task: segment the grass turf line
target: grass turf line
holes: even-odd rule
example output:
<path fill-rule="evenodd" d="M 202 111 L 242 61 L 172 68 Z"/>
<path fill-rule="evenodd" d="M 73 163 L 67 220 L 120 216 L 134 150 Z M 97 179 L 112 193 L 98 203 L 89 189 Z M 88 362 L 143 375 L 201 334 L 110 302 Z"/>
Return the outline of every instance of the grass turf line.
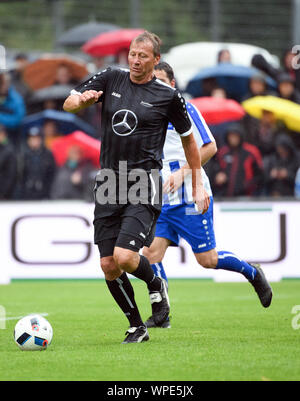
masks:
<path fill-rule="evenodd" d="M 6 321 L 6 330 L 0 330 L 0 380 L 109 380 L 116 381 L 145 380 L 149 381 L 166 380 L 170 381 L 191 380 L 300 380 L 299 338 L 300 330 L 293 330 L 291 323 L 294 316 L 291 312 L 293 306 L 300 304 L 300 281 L 286 281 L 271 284 L 274 290 L 273 305 L 268 309 L 262 308 L 256 295 L 249 283 L 219 283 L 197 280 L 170 280 L 171 329 L 150 329 L 150 342 L 139 344 L 122 345 L 128 321 L 121 313 L 108 292 L 105 281 L 15 282 L 8 286 L 0 286 L 0 304 L 6 308 L 7 317 L 24 315 L 34 312 L 46 312 L 54 331 L 53 343 L 46 352 L 21 352 L 13 341 L 13 331 L 16 321 Z M 134 279 L 136 299 L 144 320 L 150 315 L 150 306 L 145 284 Z"/>

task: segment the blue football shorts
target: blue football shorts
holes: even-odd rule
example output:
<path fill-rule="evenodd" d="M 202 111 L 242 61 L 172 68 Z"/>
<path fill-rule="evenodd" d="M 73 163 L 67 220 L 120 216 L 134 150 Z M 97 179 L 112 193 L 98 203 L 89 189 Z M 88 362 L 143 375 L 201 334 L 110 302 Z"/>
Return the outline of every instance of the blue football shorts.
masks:
<path fill-rule="evenodd" d="M 215 237 L 213 225 L 213 199 L 212 196 L 208 211 L 203 215 L 198 213 L 195 209 L 194 204 L 189 205 L 185 204 L 179 206 L 173 207 L 168 206 L 163 208 L 156 224 L 156 229 L 155 236 L 165 238 L 171 241 L 173 245 L 179 245 L 180 236 L 189 243 L 194 253 L 202 253 L 210 250 L 216 247 Z"/>

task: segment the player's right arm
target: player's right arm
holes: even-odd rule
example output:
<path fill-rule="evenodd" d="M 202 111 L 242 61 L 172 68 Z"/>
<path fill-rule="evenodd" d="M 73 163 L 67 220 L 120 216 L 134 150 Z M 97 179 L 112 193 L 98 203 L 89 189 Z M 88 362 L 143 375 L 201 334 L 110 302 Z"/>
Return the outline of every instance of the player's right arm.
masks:
<path fill-rule="evenodd" d="M 101 100 L 104 95 L 107 83 L 111 78 L 115 72 L 110 68 L 108 68 L 96 74 L 81 84 L 71 91 L 70 96 L 64 101 L 63 109 L 68 112 L 75 113 L 87 107 L 88 107 Z"/>
<path fill-rule="evenodd" d="M 83 109 L 92 105 L 98 101 L 100 97 L 103 93 L 103 91 L 89 90 L 87 90 L 82 93 L 79 92 L 75 93 L 71 93 L 71 94 L 65 101 L 63 107 L 64 111 L 70 112 L 72 113 L 76 113 Z"/>

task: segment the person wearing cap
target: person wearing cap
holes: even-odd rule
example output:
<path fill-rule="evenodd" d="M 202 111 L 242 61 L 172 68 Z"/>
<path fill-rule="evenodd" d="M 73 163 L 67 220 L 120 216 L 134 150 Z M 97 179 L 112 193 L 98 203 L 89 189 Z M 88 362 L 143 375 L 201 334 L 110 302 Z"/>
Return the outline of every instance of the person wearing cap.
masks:
<path fill-rule="evenodd" d="M 247 94 L 243 97 L 243 101 L 256 96 L 277 95 L 275 92 L 272 92 L 268 90 L 266 78 L 264 74 L 259 72 L 258 73 L 253 75 L 249 80 L 249 90 Z"/>
<path fill-rule="evenodd" d="M 26 145 L 20 156 L 21 173 L 20 188 L 20 198 L 26 200 L 35 200 L 50 199 L 50 192 L 56 169 L 55 161 L 51 151 L 46 148 L 44 144 L 42 132 L 40 128 L 36 126 L 29 128 L 27 136 Z"/>
<path fill-rule="evenodd" d="M 219 197 L 254 196 L 259 195 L 262 189 L 263 173 L 263 164 L 261 154 L 257 147 L 245 141 L 245 134 L 244 129 L 241 123 L 232 123 L 228 128 L 225 139 L 226 144 L 220 148 L 215 158 L 208 167 L 207 172 L 211 181 L 215 195 Z"/>
<path fill-rule="evenodd" d="M 298 104 L 300 104 L 300 91 L 296 89 L 295 83 L 295 79 L 289 74 L 285 72 L 282 72 L 278 77 L 278 87 L 279 97 L 292 101 Z"/>
<path fill-rule="evenodd" d="M 29 98 L 32 94 L 32 90 L 30 88 L 24 80 L 23 75 L 25 69 L 30 62 L 29 59 L 28 55 L 26 53 L 20 52 L 21 53 L 17 53 L 14 59 L 14 68 L 11 70 L 9 72 L 11 83 L 14 88 L 23 98 L 26 104 L 28 103 Z"/>
<path fill-rule="evenodd" d="M 295 183 L 297 170 L 300 166 L 299 152 L 296 147 L 294 142 L 291 137 L 284 132 L 282 132 L 277 137 L 275 141 L 275 152 L 267 158 L 265 160 L 264 170 L 265 172 L 265 181 L 267 193 L 268 196 L 277 197 L 287 196 L 292 197 L 294 194 Z"/>

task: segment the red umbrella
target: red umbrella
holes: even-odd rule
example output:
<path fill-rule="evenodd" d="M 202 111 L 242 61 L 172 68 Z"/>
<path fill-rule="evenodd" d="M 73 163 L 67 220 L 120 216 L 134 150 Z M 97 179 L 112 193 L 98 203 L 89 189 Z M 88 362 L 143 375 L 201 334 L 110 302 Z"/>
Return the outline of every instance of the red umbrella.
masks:
<path fill-rule="evenodd" d="M 102 56 L 115 55 L 121 51 L 125 49 L 129 49 L 132 40 L 140 34 L 145 31 L 142 29 L 122 29 L 118 30 L 102 33 L 86 42 L 82 47 L 83 51 L 88 54 L 95 57 Z"/>
<path fill-rule="evenodd" d="M 207 124 L 212 125 L 216 125 L 227 122 L 231 121 L 235 121 L 239 120 L 245 116 L 245 112 L 242 106 L 238 102 L 234 101 L 236 100 L 211 97 L 199 97 L 188 101 L 191 103 L 200 111 L 204 118 Z"/>
<path fill-rule="evenodd" d="M 58 166 L 64 165 L 67 159 L 68 153 L 69 148 L 75 145 L 80 147 L 83 153 L 83 159 L 91 161 L 95 166 L 99 168 L 99 164 L 100 150 L 101 144 L 99 140 L 93 138 L 81 131 L 76 131 L 71 134 L 64 136 L 53 141 L 53 146 L 52 151 L 56 162 Z"/>

